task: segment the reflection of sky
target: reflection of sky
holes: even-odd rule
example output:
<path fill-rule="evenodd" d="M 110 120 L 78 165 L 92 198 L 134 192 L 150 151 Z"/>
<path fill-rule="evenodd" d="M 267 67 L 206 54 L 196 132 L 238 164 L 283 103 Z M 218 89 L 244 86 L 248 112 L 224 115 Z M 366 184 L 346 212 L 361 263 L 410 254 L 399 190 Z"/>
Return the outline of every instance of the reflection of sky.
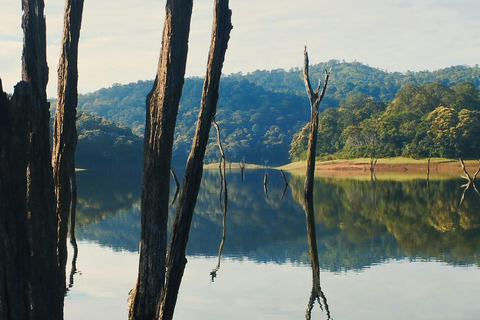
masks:
<path fill-rule="evenodd" d="M 477 319 L 480 309 L 477 299 L 480 294 L 480 269 L 476 267 L 455 267 L 436 262 L 400 260 L 402 261 L 389 261 L 358 272 L 333 273 L 321 270 L 321 286 L 327 298 L 332 316 L 337 319 Z M 181 288 L 175 314 L 176 319 L 303 319 L 311 289 L 311 271 L 309 267 L 288 264 L 258 263 L 247 260 L 223 259 L 216 279 L 212 284 L 209 272 L 216 266 L 217 258 L 188 257 L 188 262 Z M 75 282 L 65 302 L 65 320 L 96 319 L 127 319 L 127 297 L 137 278 L 138 254 L 122 251 L 114 251 L 83 240 L 79 244 L 79 255 L 77 266 L 80 273 L 75 276 Z M 327 319 L 315 303 L 312 319 Z"/>

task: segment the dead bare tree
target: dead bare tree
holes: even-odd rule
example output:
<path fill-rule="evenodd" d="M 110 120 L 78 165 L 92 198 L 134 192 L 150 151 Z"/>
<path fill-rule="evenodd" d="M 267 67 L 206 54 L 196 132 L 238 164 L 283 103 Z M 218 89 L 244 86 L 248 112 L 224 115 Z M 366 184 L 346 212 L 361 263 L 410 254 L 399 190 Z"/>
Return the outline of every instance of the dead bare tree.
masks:
<path fill-rule="evenodd" d="M 314 176 L 316 151 L 318 128 L 318 122 L 319 106 L 325 94 L 329 78 L 331 71 L 325 71 L 325 79 L 322 87 L 320 80 L 316 90 L 314 91 L 311 85 L 308 72 L 309 68 L 309 61 L 306 46 L 304 52 L 304 66 L 303 71 L 305 87 L 308 95 L 311 107 L 311 120 L 309 124 L 309 135 L 307 155 L 307 173 L 305 183 L 305 197 L 313 197 L 313 192 Z"/>
<path fill-rule="evenodd" d="M 328 317 L 330 320 L 330 313 L 326 299 L 320 287 L 320 277 L 319 270 L 318 253 L 316 241 L 316 237 L 313 200 L 314 177 L 315 165 L 315 158 L 318 130 L 318 122 L 319 106 L 324 96 L 327 86 L 331 70 L 325 72 L 325 79 L 322 87 L 320 80 L 316 91 L 313 90 L 310 82 L 308 73 L 309 63 L 307 50 L 305 46 L 304 53 L 304 66 L 303 71 L 305 87 L 310 101 L 311 109 L 311 120 L 309 126 L 309 137 L 307 155 L 307 164 L 304 197 L 304 207 L 306 215 L 307 225 L 307 231 L 310 256 L 312 268 L 312 291 L 306 313 L 306 319 L 310 319 L 311 311 L 314 303 L 317 299 L 322 309 L 322 304 L 319 299 L 322 298 L 325 306 Z"/>
<path fill-rule="evenodd" d="M 136 285 L 129 295 L 129 320 L 151 320 L 156 318 L 157 308 L 161 300 L 161 294 L 165 280 L 165 261 L 167 242 L 167 227 L 169 200 L 170 175 L 173 141 L 177 113 L 184 82 L 192 8 L 193 0 L 167 0 L 165 10 L 165 17 L 161 49 L 156 78 L 152 90 L 147 97 L 146 128 L 145 128 L 143 174 L 141 205 L 141 228 L 140 253 L 138 277 Z"/>
<path fill-rule="evenodd" d="M 241 179 L 242 183 L 244 182 L 245 174 L 246 163 L 245 162 L 245 158 L 244 156 L 242 160 L 239 164 L 239 167 L 241 171 Z"/>
<path fill-rule="evenodd" d="M 463 160 L 460 158 L 459 160 L 461 165 L 462 171 L 465 173 L 462 177 L 466 179 L 467 181 L 468 182 L 461 186 L 464 190 L 460 201 L 460 205 L 462 205 L 464 201 L 467 190 L 472 186 L 478 195 L 480 195 L 480 193 L 476 186 L 475 181 L 476 177 L 480 171 L 480 166 L 479 168 L 475 173 L 473 177 L 473 179 L 467 171 Z"/>
<path fill-rule="evenodd" d="M 158 310 L 158 319 L 172 319 L 179 288 L 186 263 L 185 251 L 188 240 L 190 227 L 203 172 L 203 161 L 212 121 L 216 113 L 219 86 L 222 68 L 232 27 L 231 20 L 231 13 L 228 0 L 215 0 L 212 36 L 206 75 L 203 88 L 200 111 L 195 134 L 188 160 L 172 229 L 166 265 L 166 278 L 161 303 Z"/>
<path fill-rule="evenodd" d="M 1 91 L 0 98 L 1 125 L 0 130 L 0 179 L 0 200 L 2 212 L 0 218 L 0 319 L 63 319 L 63 290 L 58 290 L 61 286 L 65 287 L 65 280 L 58 276 L 57 253 L 57 223 L 49 129 L 50 111 L 46 96 L 46 88 L 48 80 L 48 69 L 46 57 L 46 27 L 43 0 L 22 0 L 22 26 L 24 35 L 22 61 L 22 81 L 16 85 L 14 94 L 10 100 Z"/>
<path fill-rule="evenodd" d="M 83 0 L 67 0 L 65 6 L 62 46 L 58 68 L 58 97 L 54 123 L 53 148 L 52 161 L 56 200 L 56 212 L 58 223 L 57 237 L 59 274 L 63 280 L 63 290 L 65 286 L 67 254 L 67 245 L 66 241 L 68 230 L 68 223 L 73 202 L 72 192 L 75 182 L 75 161 L 74 157 L 77 141 L 76 119 L 77 115 L 76 109 L 78 101 L 78 48 L 83 11 Z"/>
<path fill-rule="evenodd" d="M 176 187 L 174 195 L 171 202 L 170 201 L 169 207 L 171 207 L 175 202 L 178 196 L 179 191 L 180 187 L 178 179 L 176 174 L 174 170 L 172 169 L 170 170 L 171 174 L 171 175 L 174 179 L 174 180 Z"/>
<path fill-rule="evenodd" d="M 226 175 L 226 159 L 224 150 L 221 141 L 220 132 L 220 128 L 214 117 L 213 121 L 212 121 L 216 129 L 217 135 L 217 142 L 221 155 L 221 159 L 219 168 L 221 180 L 220 195 L 219 199 L 222 209 L 223 217 L 222 234 L 222 238 L 219 247 L 217 265 L 210 273 L 212 283 L 217 275 L 218 270 L 220 269 L 221 259 L 223 249 L 226 239 L 227 224 L 226 223 L 227 212 L 228 202 L 228 193 Z"/>

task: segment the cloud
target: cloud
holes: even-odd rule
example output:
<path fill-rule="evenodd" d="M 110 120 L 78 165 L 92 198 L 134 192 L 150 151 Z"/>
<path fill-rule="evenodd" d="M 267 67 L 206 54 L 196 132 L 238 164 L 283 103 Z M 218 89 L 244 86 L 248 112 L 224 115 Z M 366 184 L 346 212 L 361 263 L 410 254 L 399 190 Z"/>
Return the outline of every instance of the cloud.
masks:
<path fill-rule="evenodd" d="M 405 71 L 432 70 L 456 64 L 477 65 L 480 54 L 480 21 L 476 16 L 480 9 L 480 3 L 476 0 L 419 0 L 415 1 L 381 0 L 362 1 L 350 0 L 244 0 L 231 2 L 233 28 L 224 66 L 224 73 L 248 72 L 260 69 L 269 69 L 301 67 L 303 59 L 303 46 L 308 45 L 311 64 L 335 59 L 360 62 L 391 71 Z M 98 0 L 85 2 L 80 48 L 79 79 L 80 92 L 92 91 L 118 82 L 123 83 L 154 78 L 156 71 L 161 43 L 164 14 L 164 2 L 156 0 Z M 213 0 L 196 0 L 192 17 L 187 76 L 204 76 L 209 46 L 212 20 Z M 21 40 L 21 6 L 4 0 L 0 6 L 2 21 L 0 28 L 0 41 L 16 43 L 7 53 L 4 48 L 0 60 L 0 74 L 6 83 L 6 77 L 13 77 L 13 70 L 20 70 Z M 51 71 L 48 91 L 49 97 L 56 94 L 56 73 L 61 37 L 64 0 L 51 0 L 46 3 L 49 66 Z"/>

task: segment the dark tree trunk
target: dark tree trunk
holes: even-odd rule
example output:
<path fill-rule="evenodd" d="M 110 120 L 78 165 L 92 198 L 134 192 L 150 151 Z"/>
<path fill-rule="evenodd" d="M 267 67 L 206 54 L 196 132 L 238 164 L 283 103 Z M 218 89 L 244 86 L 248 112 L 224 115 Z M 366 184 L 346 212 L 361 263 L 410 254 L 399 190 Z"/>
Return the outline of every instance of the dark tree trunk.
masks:
<path fill-rule="evenodd" d="M 24 42 L 22 60 L 22 81 L 16 87 L 10 102 L 1 91 L 0 106 L 1 119 L 0 136 L 0 152 L 2 156 L 0 162 L 0 200 L 2 211 L 0 218 L 0 319 L 63 319 L 63 292 L 59 290 L 59 282 L 57 264 L 57 221 L 55 211 L 55 200 L 49 136 L 49 104 L 46 98 L 46 87 L 48 80 L 48 69 L 46 59 L 46 36 L 43 0 L 22 0 L 23 11 L 22 26 L 24 34 Z"/>
<path fill-rule="evenodd" d="M 46 97 L 46 88 L 48 80 L 48 69 L 46 59 L 46 31 L 43 0 L 23 0 L 23 9 L 24 13 L 22 25 L 24 32 L 24 42 L 22 62 L 22 80 L 28 84 L 31 94 L 29 107 L 27 157 L 27 208 L 29 220 L 29 233 L 31 249 L 31 282 L 33 319 L 63 319 L 63 295 L 57 291 L 58 286 L 56 245 L 57 241 L 57 222 L 55 210 L 55 198 L 52 172 L 49 130 L 49 104 Z"/>
<path fill-rule="evenodd" d="M 167 238 L 167 227 L 171 162 L 174 132 L 180 99 L 184 81 L 193 0 L 168 0 L 166 4 L 166 12 L 161 51 L 157 74 L 154 86 L 147 98 L 146 124 L 144 146 L 143 181 L 142 188 L 141 209 L 142 229 L 141 233 L 139 271 L 136 286 L 130 293 L 129 302 L 129 319 L 142 320 L 154 319 L 157 312 L 157 307 L 160 302 L 165 276 L 165 262 Z"/>
<path fill-rule="evenodd" d="M 52 159 L 56 201 L 56 213 L 58 221 L 58 270 L 60 279 L 59 290 L 65 290 L 66 277 L 67 245 L 66 241 L 68 230 L 68 222 L 72 205 L 72 186 L 75 182 L 75 171 L 74 156 L 77 143 L 76 112 L 78 93 L 78 47 L 83 10 L 83 0 L 67 0 L 65 5 L 64 24 L 62 46 L 58 69 L 58 97 L 54 123 L 53 155 Z"/>
<path fill-rule="evenodd" d="M 164 320 L 173 318 L 174 309 L 181 281 L 186 263 L 185 251 L 188 240 L 190 227 L 203 172 L 203 161 L 212 121 L 215 117 L 217 104 L 220 78 L 231 29 L 231 12 L 228 0 L 216 0 L 215 3 L 212 36 L 206 75 L 203 88 L 200 111 L 193 143 L 187 162 L 186 172 L 183 181 L 173 225 L 166 264 L 166 280 L 159 311 L 158 318 Z"/>
<path fill-rule="evenodd" d="M 324 96 L 330 74 L 330 71 L 325 71 L 325 78 L 323 88 L 321 88 L 321 83 L 319 83 L 318 88 L 314 91 L 310 82 L 308 73 L 309 63 L 307 50 L 305 46 L 304 55 L 304 67 L 303 72 L 305 85 L 311 107 L 311 120 L 309 126 L 309 136 L 307 154 L 307 171 L 305 183 L 305 196 L 309 198 L 313 197 L 313 189 L 314 179 L 315 163 L 318 128 L 318 122 L 319 106 Z"/>
<path fill-rule="evenodd" d="M 327 302 L 320 286 L 320 274 L 316 236 L 313 199 L 314 178 L 316 150 L 318 130 L 318 122 L 319 106 L 324 96 L 330 74 L 330 71 L 325 71 L 325 80 L 322 88 L 320 81 L 316 91 L 313 90 L 310 82 L 308 73 L 309 63 L 307 50 L 305 46 L 304 55 L 304 67 L 303 71 L 305 87 L 308 95 L 311 107 L 311 120 L 309 126 L 309 137 L 307 155 L 307 168 L 304 192 L 304 205 L 307 223 L 307 232 L 310 257 L 312 268 L 312 289 L 306 313 L 306 319 L 310 319 L 312 310 L 315 300 L 318 300 L 320 307 L 323 307 L 319 299 L 322 298 L 327 314 L 329 320 L 330 314 Z"/>
<path fill-rule="evenodd" d="M 26 198 L 27 134 L 26 125 L 28 109 L 26 108 L 30 99 L 28 86 L 24 83 L 17 85 L 11 103 L 3 91 L 0 78 L 0 213 L 0 320 L 28 319 L 31 315 L 30 305 L 31 297 L 28 288 L 30 284 L 30 244 L 28 240 Z"/>

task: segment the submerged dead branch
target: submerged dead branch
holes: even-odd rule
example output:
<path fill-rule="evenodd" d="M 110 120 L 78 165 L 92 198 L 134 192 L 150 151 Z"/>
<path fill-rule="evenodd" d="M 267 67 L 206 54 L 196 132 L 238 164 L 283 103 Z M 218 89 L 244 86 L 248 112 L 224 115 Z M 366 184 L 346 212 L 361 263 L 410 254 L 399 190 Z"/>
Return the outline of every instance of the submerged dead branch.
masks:
<path fill-rule="evenodd" d="M 217 136 L 217 142 L 220 152 L 222 159 L 219 166 L 221 181 L 220 196 L 219 200 L 222 208 L 223 218 L 223 225 L 222 238 L 219 247 L 218 258 L 216 267 L 210 273 L 212 283 L 217 275 L 217 273 L 220 268 L 221 261 L 221 257 L 224 245 L 226 238 L 226 222 L 228 199 L 227 187 L 226 172 L 226 159 L 223 147 L 221 142 L 220 131 L 219 126 L 214 116 L 212 122 L 216 128 Z"/>
<path fill-rule="evenodd" d="M 460 202 L 460 206 L 463 204 L 467 190 L 472 186 L 477 194 L 480 196 L 480 193 L 476 186 L 475 181 L 477 175 L 480 171 L 480 168 L 476 171 L 473 178 L 470 175 L 467 171 L 464 163 L 462 159 L 461 158 L 459 159 L 464 175 L 460 177 L 467 179 L 467 183 L 464 184 L 460 187 L 464 188 Z"/>
<path fill-rule="evenodd" d="M 178 179 L 176 175 L 176 174 L 172 168 L 170 171 L 170 172 L 172 176 L 173 177 L 176 184 L 176 188 L 173 199 L 169 205 L 170 208 L 175 202 L 178 196 L 180 186 L 179 183 Z"/>

